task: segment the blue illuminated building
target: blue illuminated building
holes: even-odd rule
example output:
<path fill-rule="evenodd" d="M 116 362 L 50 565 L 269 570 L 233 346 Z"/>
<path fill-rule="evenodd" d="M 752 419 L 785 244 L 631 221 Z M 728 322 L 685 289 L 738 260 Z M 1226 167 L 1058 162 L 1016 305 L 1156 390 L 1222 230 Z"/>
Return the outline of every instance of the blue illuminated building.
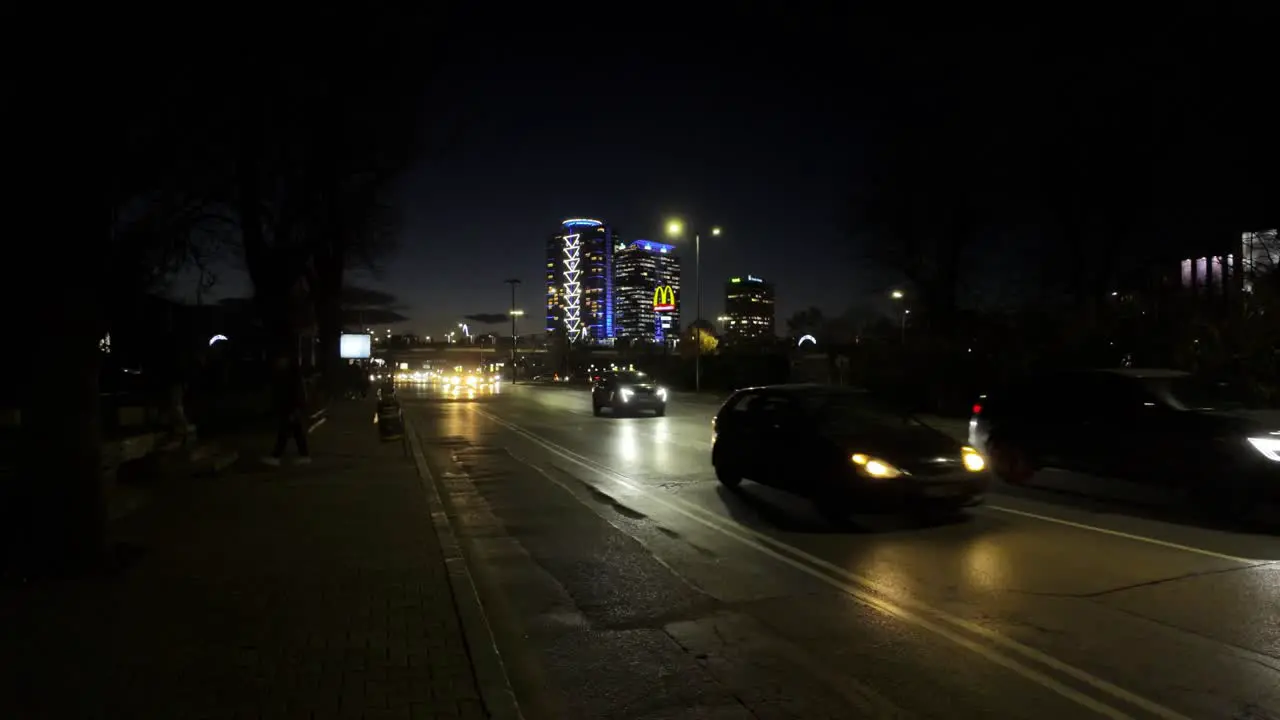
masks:
<path fill-rule="evenodd" d="M 601 220 L 574 218 L 563 221 L 557 233 L 548 238 L 546 259 L 547 313 L 547 332 L 551 333 L 562 327 L 571 343 L 610 344 L 615 336 L 614 318 L 615 292 L 612 272 L 617 233 Z"/>
<path fill-rule="evenodd" d="M 616 300 L 616 319 L 617 337 L 640 341 L 660 342 L 677 337 L 680 326 L 680 261 L 674 245 L 646 240 L 636 240 L 617 248 L 614 258 L 614 280 Z M 674 309 L 661 311 L 655 309 L 658 300 L 666 301 L 665 288 L 670 288 Z"/>

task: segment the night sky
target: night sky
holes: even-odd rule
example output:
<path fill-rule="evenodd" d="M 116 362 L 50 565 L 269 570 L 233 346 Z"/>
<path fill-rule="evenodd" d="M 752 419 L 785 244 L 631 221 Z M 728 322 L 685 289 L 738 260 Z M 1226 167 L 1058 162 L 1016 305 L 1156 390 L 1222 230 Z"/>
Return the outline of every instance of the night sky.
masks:
<path fill-rule="evenodd" d="M 664 240 L 665 218 L 680 217 L 690 226 L 722 226 L 724 235 L 703 241 L 704 314 L 712 318 L 720 312 L 723 281 L 732 274 L 756 274 L 777 282 L 781 315 L 807 304 L 848 304 L 849 267 L 815 261 L 816 254 L 828 254 L 843 236 L 838 212 L 853 143 L 838 127 L 838 113 L 826 102 L 784 81 L 721 64 L 665 65 L 624 58 L 594 66 L 559 58 L 542 58 L 515 66 L 484 65 L 456 68 L 458 84 L 472 88 L 463 96 L 476 113 L 466 142 L 439 162 L 421 167 L 405 182 L 408 213 L 403 253 L 387 275 L 387 284 L 409 304 L 417 328 L 440 328 L 468 313 L 505 311 L 510 299 L 503 278 L 523 278 L 517 304 L 535 311 L 542 306 L 545 239 L 567 217 L 592 217 L 610 222 L 625 240 Z M 688 319 L 692 319 L 693 259 L 692 236 L 682 250 Z"/>
<path fill-rule="evenodd" d="M 1106 77 L 1110 63 L 1142 64 L 1157 45 L 1166 59 L 1180 52 L 1150 26 L 1139 36 L 1114 28 L 1107 43 L 1082 43 L 1060 24 L 960 29 L 842 22 L 828 28 L 820 17 L 809 24 L 763 35 L 758 24 L 674 50 L 649 36 L 605 35 L 560 43 L 542 42 L 534 32 L 522 42 L 480 35 L 454 38 L 423 89 L 422 151 L 400 185 L 403 218 L 399 252 L 376 277 L 355 280 L 397 294 L 411 319 L 395 329 L 439 336 L 471 314 L 506 312 L 510 300 L 505 278 L 522 278 L 516 305 L 529 312 L 521 331 L 541 331 L 545 240 L 565 217 L 605 219 L 627 240 L 663 238 L 666 219 L 680 217 L 689 227 L 721 226 L 725 234 L 702 243 L 704 317 L 721 315 L 723 282 L 730 276 L 751 273 L 776 283 L 778 330 L 793 312 L 814 304 L 833 316 L 859 303 L 882 302 L 901 279 L 868 261 L 849 223 L 850 189 L 865 179 L 864 158 L 881 141 L 886 119 L 966 106 L 967 122 L 985 131 L 1003 122 L 994 136 L 1034 135 L 1037 121 L 1027 106 L 1049 107 L 1057 96 L 1048 68 L 1065 78 L 1092 56 L 1090 72 Z M 1010 273 L 1019 253 L 995 237 L 980 244 L 976 283 L 1005 293 L 1035 279 Z M 693 320 L 693 257 L 691 237 L 683 252 L 686 321 Z M 248 294 L 247 285 L 231 273 L 216 291 L 223 295 Z M 1164 83 L 1176 86 L 1176 73 L 1164 73 Z"/>

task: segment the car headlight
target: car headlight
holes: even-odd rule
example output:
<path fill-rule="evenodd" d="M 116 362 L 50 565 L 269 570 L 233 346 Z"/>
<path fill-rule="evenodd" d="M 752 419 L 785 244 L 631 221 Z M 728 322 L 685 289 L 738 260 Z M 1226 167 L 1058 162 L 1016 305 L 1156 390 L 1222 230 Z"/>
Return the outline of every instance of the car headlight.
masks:
<path fill-rule="evenodd" d="M 875 479 L 887 479 L 900 477 L 903 473 L 888 462 L 860 453 L 856 453 L 851 456 L 851 460 L 856 466 L 860 473 Z"/>
<path fill-rule="evenodd" d="M 667 397 L 667 391 L 665 387 L 659 387 L 657 390 L 657 396 L 661 399 L 665 401 Z"/>
<path fill-rule="evenodd" d="M 634 394 L 632 390 L 625 388 L 619 390 L 619 396 L 622 398 L 623 402 L 628 402 Z"/>
<path fill-rule="evenodd" d="M 1253 437 L 1247 438 L 1248 442 L 1267 458 L 1272 461 L 1280 462 L 1280 437 L 1272 436 L 1274 437 Z"/>
<path fill-rule="evenodd" d="M 973 447 L 962 447 L 962 460 L 965 467 L 968 471 L 975 472 L 980 472 L 985 470 L 986 465 L 985 460 Z"/>

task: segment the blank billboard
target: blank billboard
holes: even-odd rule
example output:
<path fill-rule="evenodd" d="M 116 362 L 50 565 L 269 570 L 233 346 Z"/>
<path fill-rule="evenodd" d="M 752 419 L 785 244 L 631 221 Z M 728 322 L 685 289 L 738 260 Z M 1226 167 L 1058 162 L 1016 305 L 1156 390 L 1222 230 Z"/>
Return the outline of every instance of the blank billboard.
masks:
<path fill-rule="evenodd" d="M 342 334 L 340 337 L 340 357 L 344 359 L 367 359 L 371 357 L 371 335 L 367 334 Z"/>

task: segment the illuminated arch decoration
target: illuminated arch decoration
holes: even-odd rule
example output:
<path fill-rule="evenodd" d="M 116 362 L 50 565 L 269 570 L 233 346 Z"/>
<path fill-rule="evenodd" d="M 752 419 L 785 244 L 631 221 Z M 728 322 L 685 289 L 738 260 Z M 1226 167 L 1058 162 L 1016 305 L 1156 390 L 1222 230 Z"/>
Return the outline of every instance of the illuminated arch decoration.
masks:
<path fill-rule="evenodd" d="M 653 298 L 653 308 L 655 312 L 670 312 L 676 310 L 676 299 L 675 292 L 672 286 L 668 285 L 655 287 Z"/>
<path fill-rule="evenodd" d="M 225 335 L 217 334 L 212 336 L 208 342 L 208 344 L 210 347 L 214 345 L 219 342 L 225 341 L 229 340 Z"/>
<path fill-rule="evenodd" d="M 581 294 L 579 278 L 582 272 L 578 268 L 580 260 L 581 236 L 575 233 L 564 236 L 564 278 L 562 298 L 565 331 L 569 342 L 576 342 L 582 334 L 581 319 Z"/>
<path fill-rule="evenodd" d="M 816 346 L 816 339 L 813 335 L 807 334 L 800 337 L 797 346 L 803 346 L 805 343 L 807 341 Z"/>

